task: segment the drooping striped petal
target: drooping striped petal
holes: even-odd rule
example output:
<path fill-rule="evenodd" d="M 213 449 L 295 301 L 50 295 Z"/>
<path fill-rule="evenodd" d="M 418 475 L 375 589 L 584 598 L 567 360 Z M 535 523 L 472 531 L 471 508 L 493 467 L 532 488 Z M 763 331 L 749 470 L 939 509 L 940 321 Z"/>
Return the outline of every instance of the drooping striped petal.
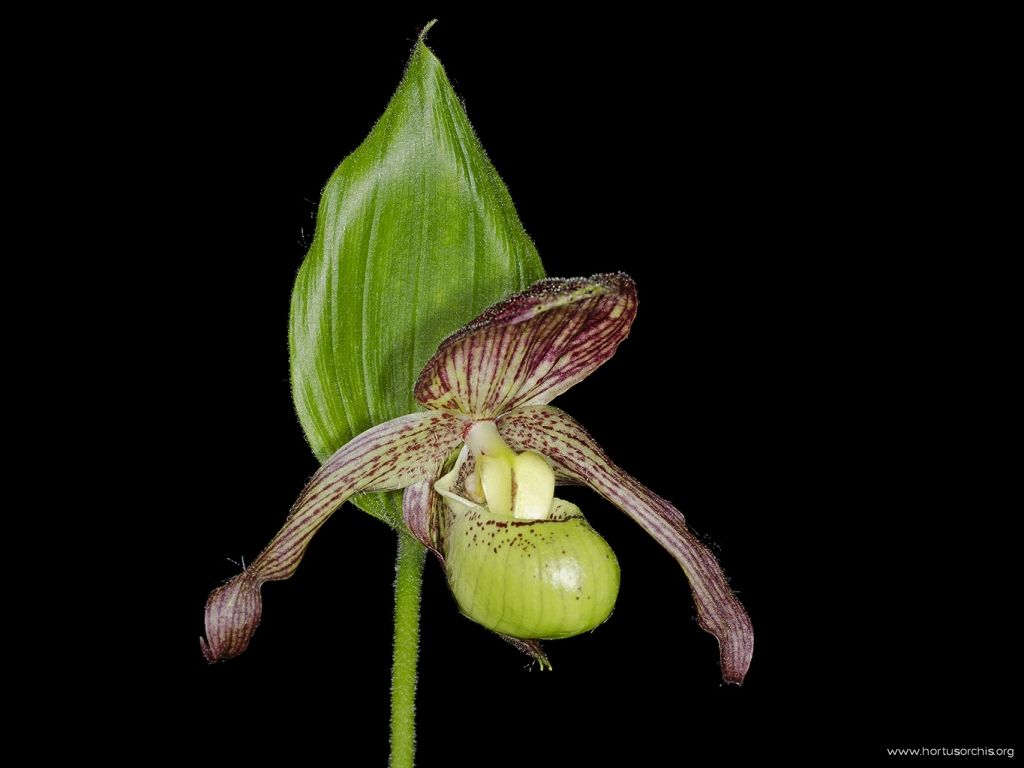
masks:
<path fill-rule="evenodd" d="M 545 279 L 489 308 L 472 322 L 442 342 L 421 373 L 415 387 L 415 398 L 430 409 L 454 409 L 478 418 L 491 418 L 510 409 L 529 404 L 545 404 L 574 385 L 611 357 L 622 340 L 627 336 L 638 306 L 634 281 L 623 273 L 595 275 L 589 278 Z"/>
<path fill-rule="evenodd" d="M 753 629 L 748 615 L 728 585 L 714 555 L 696 539 L 687 528 L 681 512 L 615 465 L 582 427 L 566 413 L 550 406 L 534 406 L 507 413 L 498 420 L 499 432 L 514 450 L 533 449 L 546 455 L 555 463 L 558 474 L 583 482 L 632 517 L 678 561 L 689 580 L 701 627 L 718 638 L 723 679 L 728 683 L 742 683 L 750 663 L 753 650 Z"/>
<path fill-rule="evenodd" d="M 352 494 L 361 491 L 394 490 L 433 477 L 438 467 L 462 438 L 463 418 L 445 411 L 407 415 L 374 427 L 349 442 L 328 459 L 307 484 L 292 509 L 284 526 L 265 549 L 243 572 L 210 594 L 206 607 L 206 638 L 199 639 L 203 654 L 211 662 L 232 658 L 245 650 L 260 620 L 262 609 L 260 589 L 264 582 L 287 579 L 294 573 L 311 538 L 332 513 Z"/>

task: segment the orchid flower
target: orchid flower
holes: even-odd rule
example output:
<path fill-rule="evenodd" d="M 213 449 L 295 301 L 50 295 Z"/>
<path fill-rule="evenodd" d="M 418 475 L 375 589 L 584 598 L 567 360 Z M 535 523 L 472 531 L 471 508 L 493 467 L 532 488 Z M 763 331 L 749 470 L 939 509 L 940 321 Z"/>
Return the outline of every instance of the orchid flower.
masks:
<path fill-rule="evenodd" d="M 570 279 L 546 279 L 496 304 L 441 343 L 415 383 L 415 399 L 427 409 L 375 426 L 344 445 L 316 472 L 295 503 L 281 531 L 243 572 L 212 592 L 206 604 L 206 637 L 199 640 L 209 662 L 234 658 L 246 649 L 262 616 L 262 584 L 291 577 L 314 534 L 346 499 L 358 492 L 404 489 L 403 512 L 406 525 L 443 562 L 450 586 L 463 612 L 528 652 L 539 654 L 538 640 L 571 636 L 596 627 L 611 613 L 618 587 L 618 566 L 610 548 L 572 504 L 553 497 L 555 484 L 585 484 L 633 518 L 677 560 L 689 581 L 700 625 L 718 639 L 723 680 L 741 684 L 753 651 L 753 626 L 710 551 L 692 535 L 680 511 L 618 467 L 575 419 L 548 404 L 608 360 L 628 334 L 637 311 L 636 287 L 630 276 L 620 273 Z"/>

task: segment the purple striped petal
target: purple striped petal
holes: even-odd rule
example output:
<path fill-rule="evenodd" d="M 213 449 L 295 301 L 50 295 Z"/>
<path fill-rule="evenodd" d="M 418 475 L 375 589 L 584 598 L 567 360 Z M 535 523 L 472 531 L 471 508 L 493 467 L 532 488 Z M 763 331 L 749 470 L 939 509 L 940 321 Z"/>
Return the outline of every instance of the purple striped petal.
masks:
<path fill-rule="evenodd" d="M 206 604 L 206 638 L 200 638 L 202 652 L 209 662 L 234 658 L 245 650 L 261 618 L 262 608 L 260 589 L 264 582 L 287 579 L 294 573 L 312 536 L 344 501 L 355 492 L 394 490 L 431 478 L 448 455 L 462 440 L 463 418 L 445 411 L 407 415 L 374 427 L 349 442 L 328 459 L 310 480 L 295 503 L 284 526 L 265 549 L 242 573 L 211 593 Z"/>
<path fill-rule="evenodd" d="M 415 398 L 429 409 L 451 409 L 480 418 L 490 418 L 518 406 L 547 403 L 588 375 L 613 355 L 618 345 L 628 334 L 637 310 L 636 286 L 629 276 L 621 273 L 596 275 L 589 278 L 545 279 L 489 308 L 476 319 L 444 341 L 423 369 L 415 387 Z"/>
<path fill-rule="evenodd" d="M 678 561 L 689 580 L 701 627 L 719 639 L 722 678 L 728 683 L 742 684 L 750 663 L 753 650 L 753 629 L 748 615 L 729 587 L 720 567 L 711 552 L 699 542 L 687 528 L 681 512 L 615 465 L 580 425 L 564 412 L 549 406 L 527 407 L 507 414 L 498 419 L 499 432 L 515 451 L 533 449 L 546 455 L 555 463 L 558 474 L 583 482 L 632 517 Z"/>

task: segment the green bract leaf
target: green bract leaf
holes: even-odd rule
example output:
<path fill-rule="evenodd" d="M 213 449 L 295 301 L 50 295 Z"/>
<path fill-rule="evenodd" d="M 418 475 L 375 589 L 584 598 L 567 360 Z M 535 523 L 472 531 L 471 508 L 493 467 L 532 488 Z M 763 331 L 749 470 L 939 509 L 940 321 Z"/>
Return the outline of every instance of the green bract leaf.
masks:
<path fill-rule="evenodd" d="M 290 341 L 293 397 L 303 430 L 316 456 L 323 461 L 349 440 L 372 426 L 419 409 L 412 392 L 418 373 L 442 340 L 489 305 L 545 276 L 535 248 L 523 229 L 506 188 L 486 156 L 441 65 L 421 40 L 417 43 L 404 77 L 386 110 L 363 144 L 342 162 L 324 189 L 318 214 L 315 238 L 296 279 L 291 306 Z M 362 495 L 352 499 L 358 506 L 395 526 L 401 522 L 401 493 Z"/>

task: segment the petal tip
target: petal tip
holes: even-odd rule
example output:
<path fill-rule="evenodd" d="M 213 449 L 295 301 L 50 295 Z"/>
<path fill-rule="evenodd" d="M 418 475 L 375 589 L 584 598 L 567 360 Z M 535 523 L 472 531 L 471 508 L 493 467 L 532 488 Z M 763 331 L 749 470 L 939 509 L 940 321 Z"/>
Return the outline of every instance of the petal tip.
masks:
<path fill-rule="evenodd" d="M 738 686 L 743 684 L 751 663 L 754 649 L 754 631 L 750 617 L 733 593 L 729 592 L 727 598 L 719 602 L 717 606 L 720 610 L 716 613 L 712 612 L 710 606 L 698 597 L 698 591 L 694 590 L 694 596 L 698 603 L 699 622 L 701 627 L 718 638 L 720 650 L 720 663 L 722 678 L 725 683 Z"/>
<path fill-rule="evenodd" d="M 258 584 L 245 572 L 212 592 L 207 600 L 205 621 L 206 637 L 200 639 L 200 647 L 204 657 L 210 664 L 233 658 L 245 651 L 261 619 L 262 603 Z"/>
<path fill-rule="evenodd" d="M 727 661 L 723 658 L 721 670 L 723 682 L 730 685 L 742 686 L 749 668 L 751 660 L 750 654 L 740 660 Z"/>

